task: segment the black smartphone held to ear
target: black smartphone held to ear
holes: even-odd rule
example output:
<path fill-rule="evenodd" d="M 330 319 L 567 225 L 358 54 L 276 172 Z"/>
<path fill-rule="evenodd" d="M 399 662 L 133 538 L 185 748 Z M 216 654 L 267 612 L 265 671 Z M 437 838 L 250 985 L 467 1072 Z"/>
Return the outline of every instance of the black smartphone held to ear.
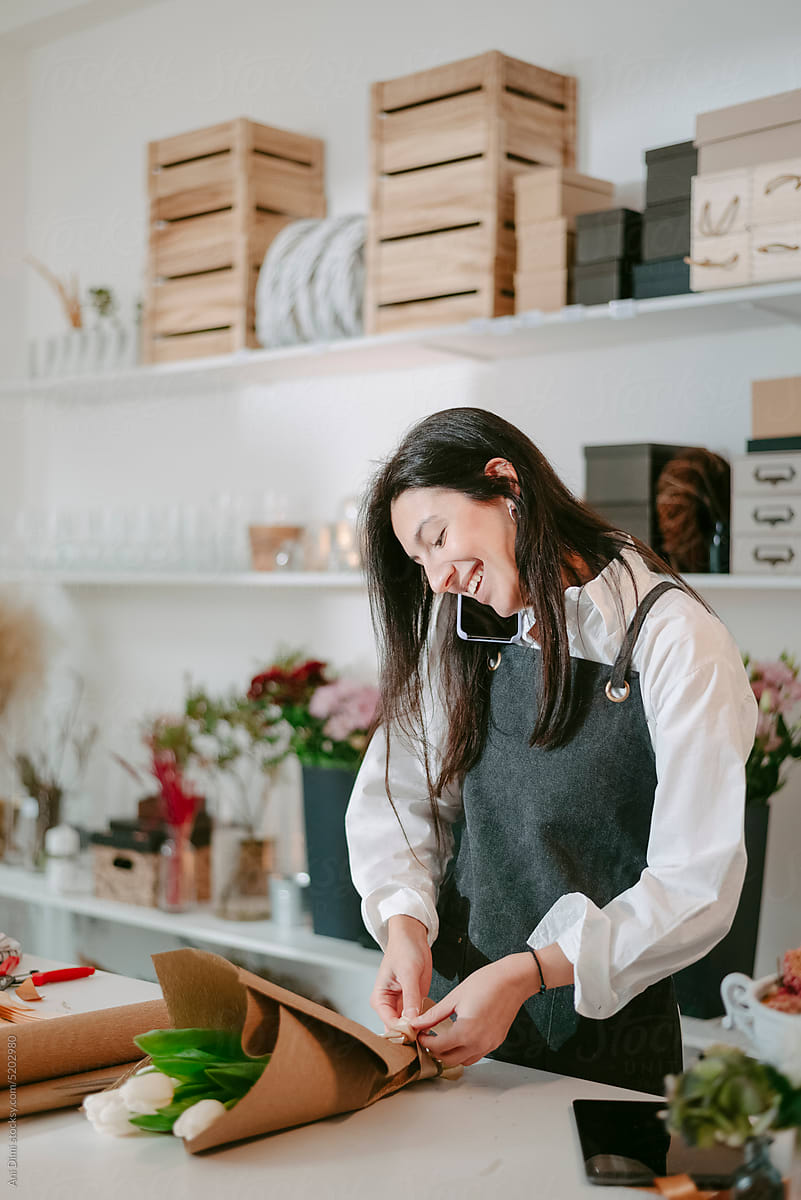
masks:
<path fill-rule="evenodd" d="M 462 640 L 505 644 L 521 641 L 523 632 L 523 614 L 519 612 L 509 617 L 501 617 L 491 607 L 460 593 L 457 597 L 457 634 Z"/>

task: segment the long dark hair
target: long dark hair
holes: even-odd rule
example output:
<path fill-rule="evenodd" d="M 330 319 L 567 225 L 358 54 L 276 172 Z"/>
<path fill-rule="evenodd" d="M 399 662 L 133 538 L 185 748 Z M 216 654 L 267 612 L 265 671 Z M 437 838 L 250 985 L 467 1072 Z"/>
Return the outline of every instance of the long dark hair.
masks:
<path fill-rule="evenodd" d="M 411 428 L 393 455 L 377 471 L 366 494 L 361 511 L 362 548 L 379 658 L 381 693 L 380 723 L 385 726 L 387 741 L 387 789 L 389 797 L 389 730 L 397 728 L 419 745 L 425 769 L 438 848 L 443 846 L 437 798 L 448 784 L 463 777 L 481 756 L 489 725 L 489 678 L 486 644 L 464 642 L 455 635 L 456 596 L 444 594 L 442 619 L 447 623 L 436 674 L 449 722 L 444 745 L 437 747 L 438 766 L 435 772 L 423 718 L 425 656 L 434 599 L 424 571 L 406 555 L 391 526 L 391 504 L 408 489 L 445 488 L 487 504 L 500 496 L 513 502 L 517 512 L 515 554 L 523 602 L 535 611 L 542 658 L 542 684 L 530 744 L 548 748 L 564 744 L 572 735 L 575 716 L 562 570 L 573 555 L 584 562 L 593 577 L 616 559 L 637 587 L 630 565 L 620 555 L 624 548 L 635 549 L 651 569 L 672 577 L 699 599 L 674 570 L 646 545 L 617 530 L 573 496 L 535 445 L 519 429 L 493 413 L 475 408 L 454 408 L 431 415 Z M 500 456 L 516 469 L 519 490 L 507 476 L 485 474 L 487 463 Z"/>

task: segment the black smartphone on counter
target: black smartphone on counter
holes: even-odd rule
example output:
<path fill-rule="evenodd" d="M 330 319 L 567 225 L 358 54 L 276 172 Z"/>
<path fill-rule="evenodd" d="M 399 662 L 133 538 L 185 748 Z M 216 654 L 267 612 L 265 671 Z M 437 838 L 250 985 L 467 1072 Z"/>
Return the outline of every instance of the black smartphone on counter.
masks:
<path fill-rule="evenodd" d="M 462 640 L 505 644 L 521 641 L 523 632 L 523 614 L 519 612 L 509 617 L 501 617 L 491 607 L 460 593 L 457 597 L 457 634 Z"/>

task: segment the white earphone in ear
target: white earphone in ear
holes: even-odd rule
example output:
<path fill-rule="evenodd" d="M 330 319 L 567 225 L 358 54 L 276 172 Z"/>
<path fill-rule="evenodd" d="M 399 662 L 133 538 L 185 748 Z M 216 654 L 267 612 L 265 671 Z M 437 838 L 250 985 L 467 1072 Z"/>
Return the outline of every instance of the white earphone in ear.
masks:
<path fill-rule="evenodd" d="M 510 518 L 514 521 L 516 521 L 516 508 L 513 502 L 507 499 L 507 507 L 509 512 Z"/>

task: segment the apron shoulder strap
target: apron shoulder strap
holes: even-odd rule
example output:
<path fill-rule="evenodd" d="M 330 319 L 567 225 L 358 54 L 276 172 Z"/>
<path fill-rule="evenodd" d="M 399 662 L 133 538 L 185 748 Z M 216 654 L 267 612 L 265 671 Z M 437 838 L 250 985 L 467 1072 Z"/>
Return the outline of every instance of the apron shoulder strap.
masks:
<path fill-rule="evenodd" d="M 644 620 L 654 603 L 669 590 L 683 590 L 680 585 L 672 581 L 664 581 L 656 586 L 643 597 L 629 625 L 612 669 L 610 678 L 606 688 L 606 695 L 613 700 L 625 700 L 629 693 L 627 679 L 634 647 Z"/>

